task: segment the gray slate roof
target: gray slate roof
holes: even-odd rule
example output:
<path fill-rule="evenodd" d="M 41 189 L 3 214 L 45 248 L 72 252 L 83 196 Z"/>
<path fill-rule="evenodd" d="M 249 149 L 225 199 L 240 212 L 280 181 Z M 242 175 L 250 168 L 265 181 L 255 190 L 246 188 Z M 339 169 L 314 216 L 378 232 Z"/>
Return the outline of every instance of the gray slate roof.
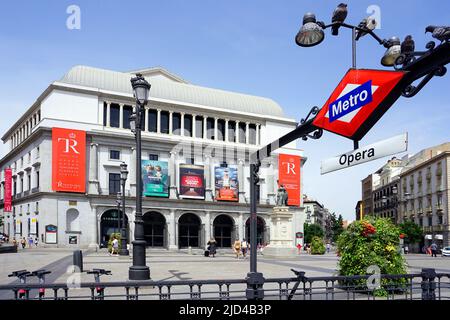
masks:
<path fill-rule="evenodd" d="M 176 101 L 190 103 L 233 111 L 238 111 L 267 116 L 284 117 L 282 109 L 278 104 L 271 99 L 214 89 L 183 83 L 155 78 L 147 79 L 152 86 L 150 94 L 151 97 Z M 68 84 L 96 88 L 102 90 L 112 91 L 120 93 L 132 94 L 130 79 L 133 75 L 132 74 L 84 66 L 74 66 L 59 82 Z"/>

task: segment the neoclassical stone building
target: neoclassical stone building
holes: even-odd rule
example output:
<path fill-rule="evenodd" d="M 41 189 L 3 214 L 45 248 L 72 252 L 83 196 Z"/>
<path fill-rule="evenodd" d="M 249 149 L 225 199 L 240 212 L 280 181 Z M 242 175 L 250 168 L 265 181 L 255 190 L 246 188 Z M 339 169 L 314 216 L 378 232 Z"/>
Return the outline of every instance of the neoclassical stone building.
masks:
<path fill-rule="evenodd" d="M 145 228 L 145 238 L 149 247 L 164 247 L 170 249 L 189 247 L 203 248 L 209 238 L 215 237 L 221 247 L 230 247 L 234 239 L 248 237 L 249 197 L 249 154 L 296 127 L 296 120 L 285 117 L 280 106 L 270 99 L 196 86 L 161 68 L 153 68 L 131 72 L 119 72 L 76 65 L 61 79 L 50 84 L 31 107 L 3 134 L 2 141 L 9 146 L 9 151 L 0 161 L 1 176 L 0 213 L 6 219 L 2 230 L 11 237 L 39 236 L 42 246 L 65 246 L 80 247 L 97 246 L 106 243 L 111 233 L 117 230 L 116 196 L 120 189 L 120 164 L 125 161 L 130 172 L 126 184 L 126 216 L 129 226 L 129 238 L 133 239 L 136 188 L 134 136 L 130 129 L 129 117 L 132 113 L 134 100 L 129 79 L 138 72 L 144 75 L 151 85 L 150 100 L 145 111 L 145 129 L 142 134 L 142 159 L 167 164 L 168 188 L 167 196 L 144 196 L 143 209 Z M 54 192 L 52 186 L 52 128 L 65 128 L 86 131 L 86 193 Z M 278 156 L 274 155 L 262 162 L 259 200 L 258 242 L 269 242 L 270 218 L 276 195 L 278 174 Z M 235 201 L 222 201 L 217 189 L 217 168 L 233 168 L 237 171 L 238 191 Z M 188 197 L 183 194 L 181 177 L 180 170 L 187 166 L 201 167 L 204 186 L 200 197 Z M 12 212 L 4 212 L 5 184 L 5 170 L 9 167 L 12 171 Z M 292 234 L 303 231 L 303 214 L 300 207 L 291 207 L 294 217 Z M 303 156 L 293 143 L 280 152 Z M 307 160 L 302 156 L 302 164 Z"/>

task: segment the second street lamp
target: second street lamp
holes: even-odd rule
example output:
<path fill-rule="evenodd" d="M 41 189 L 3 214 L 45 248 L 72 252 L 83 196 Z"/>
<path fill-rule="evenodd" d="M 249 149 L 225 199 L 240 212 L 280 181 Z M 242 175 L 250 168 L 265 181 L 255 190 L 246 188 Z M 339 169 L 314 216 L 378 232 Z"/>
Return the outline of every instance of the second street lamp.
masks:
<path fill-rule="evenodd" d="M 125 201 L 125 188 L 126 182 L 128 175 L 127 164 L 123 161 L 120 166 L 121 181 L 122 199 L 121 201 L 122 205 L 122 209 L 121 242 L 121 248 L 118 255 L 122 255 L 127 256 L 129 255 L 129 251 L 127 248 L 127 235 L 128 225 L 126 220 Z"/>
<path fill-rule="evenodd" d="M 142 216 L 142 190 L 141 157 L 141 138 L 142 122 L 144 107 L 148 101 L 149 91 L 151 87 L 150 85 L 141 74 L 136 74 L 136 77 L 132 78 L 131 80 L 134 96 L 136 100 L 136 105 L 133 114 L 130 118 L 130 126 L 135 135 L 136 145 L 136 201 L 135 224 L 134 241 L 132 242 L 133 246 L 133 264 L 129 269 L 129 280 L 146 280 L 150 279 L 150 268 L 146 264 L 146 242 L 144 239 L 144 222 Z"/>

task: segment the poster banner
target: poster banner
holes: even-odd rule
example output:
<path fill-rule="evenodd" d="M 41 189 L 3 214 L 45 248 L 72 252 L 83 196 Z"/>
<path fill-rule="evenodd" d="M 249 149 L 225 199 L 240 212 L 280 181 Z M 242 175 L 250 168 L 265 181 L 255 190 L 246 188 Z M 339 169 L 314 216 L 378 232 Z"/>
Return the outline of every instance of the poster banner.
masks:
<path fill-rule="evenodd" d="M 168 166 L 168 162 L 162 161 L 142 160 L 141 164 L 142 168 L 143 192 L 143 196 L 169 197 L 169 189 Z"/>
<path fill-rule="evenodd" d="M 86 132 L 78 130 L 59 128 L 52 128 L 52 187 L 53 191 L 84 193 L 86 192 Z"/>
<path fill-rule="evenodd" d="M 226 167 L 215 167 L 215 199 L 223 201 L 239 201 L 238 172 L 237 167 L 233 166 Z"/>
<path fill-rule="evenodd" d="M 300 199 L 301 195 L 300 184 L 300 178 L 301 158 L 300 156 L 285 154 L 279 154 L 279 186 L 283 185 L 288 193 L 288 206 L 300 206 Z"/>
<path fill-rule="evenodd" d="M 4 173 L 5 173 L 4 195 L 4 212 L 12 212 L 12 169 L 7 168 L 9 169 L 5 169 Z"/>
<path fill-rule="evenodd" d="M 179 170 L 180 174 L 180 198 L 200 199 L 204 199 L 205 195 L 204 178 L 204 167 L 201 165 L 194 165 L 180 164 Z"/>

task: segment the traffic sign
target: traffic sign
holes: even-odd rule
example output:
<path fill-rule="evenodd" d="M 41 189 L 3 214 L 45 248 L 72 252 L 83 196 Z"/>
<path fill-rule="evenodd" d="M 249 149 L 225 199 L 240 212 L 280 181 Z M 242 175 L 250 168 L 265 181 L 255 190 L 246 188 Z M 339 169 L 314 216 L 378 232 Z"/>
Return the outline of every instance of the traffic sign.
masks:
<path fill-rule="evenodd" d="M 323 174 L 353 166 L 401 152 L 407 151 L 407 133 L 405 133 L 400 135 L 384 140 L 350 152 L 322 161 L 321 166 L 321 174 Z"/>
<path fill-rule="evenodd" d="M 405 72 L 399 71 L 392 71 L 361 69 L 350 69 L 333 92 L 320 111 L 312 123 L 318 127 L 354 140 L 360 140 L 399 97 L 397 85 L 405 75 Z"/>

